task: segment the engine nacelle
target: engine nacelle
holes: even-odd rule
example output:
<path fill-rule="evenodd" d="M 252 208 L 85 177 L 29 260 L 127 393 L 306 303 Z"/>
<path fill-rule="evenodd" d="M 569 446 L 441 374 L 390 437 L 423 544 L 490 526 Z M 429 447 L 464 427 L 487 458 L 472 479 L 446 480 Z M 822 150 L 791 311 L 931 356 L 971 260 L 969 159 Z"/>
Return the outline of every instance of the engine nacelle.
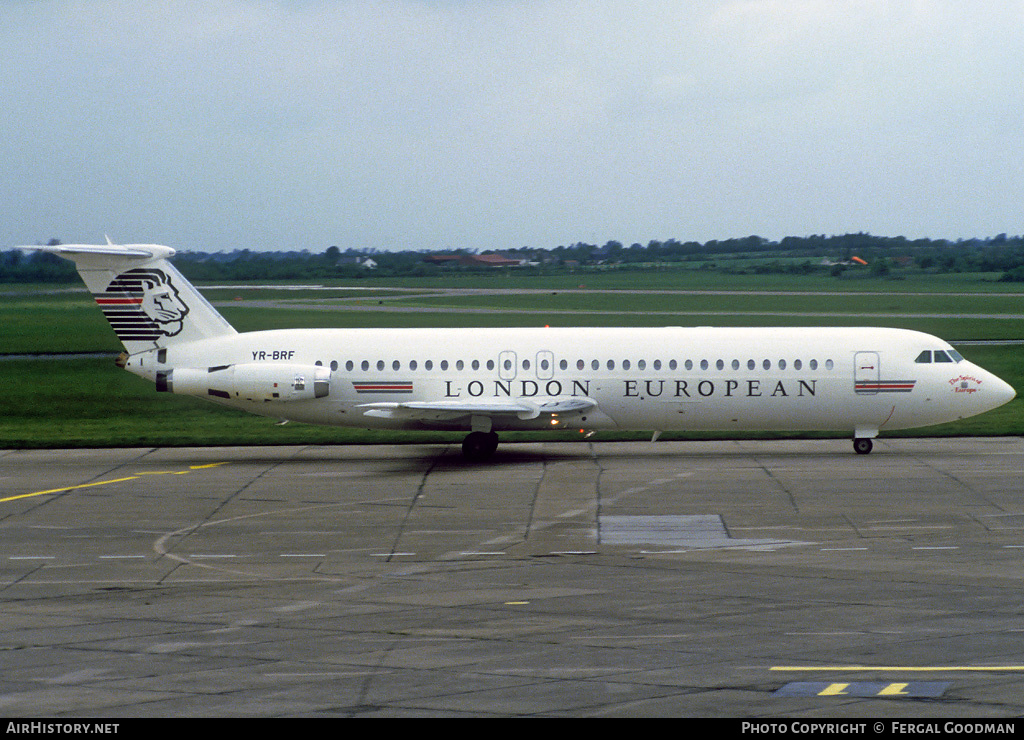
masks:
<path fill-rule="evenodd" d="M 176 368 L 156 373 L 156 391 L 203 397 L 212 397 L 238 401 L 283 402 L 319 399 L 330 395 L 331 369 L 321 366 L 269 363 L 247 363 L 206 368 Z"/>

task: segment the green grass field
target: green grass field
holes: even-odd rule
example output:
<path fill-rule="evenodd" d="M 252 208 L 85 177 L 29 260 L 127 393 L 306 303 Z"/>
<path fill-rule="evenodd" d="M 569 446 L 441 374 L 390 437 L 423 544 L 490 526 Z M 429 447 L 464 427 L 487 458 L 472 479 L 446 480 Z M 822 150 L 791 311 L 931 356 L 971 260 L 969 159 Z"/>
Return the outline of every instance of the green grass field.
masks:
<path fill-rule="evenodd" d="M 913 328 L 953 341 L 1024 339 L 1024 296 L 984 275 L 933 276 L 894 281 L 867 278 L 838 280 L 814 276 L 734 276 L 693 271 L 654 271 L 531 278 L 490 275 L 395 281 L 383 286 L 361 281 L 358 290 L 331 291 L 225 288 L 203 290 L 239 331 L 294 327 L 565 326 L 716 325 L 727 326 L 868 325 Z M 105 353 L 109 358 L 0 359 L 0 448 L 409 442 L 458 442 L 461 434 L 380 432 L 288 424 L 225 409 L 196 399 L 156 393 L 150 384 L 113 366 L 113 358 L 122 348 L 88 293 L 19 288 L 0 297 L 0 354 Z M 1024 435 L 1024 400 L 1019 398 L 994 412 L 955 424 L 903 433 L 921 435 Z M 1001 376 L 1019 390 L 1024 389 L 1023 345 L 967 345 L 958 347 L 965 356 Z M 541 291 L 527 295 L 431 294 L 442 287 L 499 289 L 529 288 Z M 505 439 L 575 439 L 575 433 L 544 434 L 504 434 Z M 703 290 L 698 294 L 644 293 L 640 290 Z M 596 439 L 639 439 L 645 434 L 606 434 Z M 665 434 L 662 439 L 695 437 L 699 435 Z M 394 288 L 415 288 L 416 293 L 398 292 Z M 783 293 L 778 295 L 753 295 L 753 291 Z M 732 295 L 709 291 L 739 291 Z"/>

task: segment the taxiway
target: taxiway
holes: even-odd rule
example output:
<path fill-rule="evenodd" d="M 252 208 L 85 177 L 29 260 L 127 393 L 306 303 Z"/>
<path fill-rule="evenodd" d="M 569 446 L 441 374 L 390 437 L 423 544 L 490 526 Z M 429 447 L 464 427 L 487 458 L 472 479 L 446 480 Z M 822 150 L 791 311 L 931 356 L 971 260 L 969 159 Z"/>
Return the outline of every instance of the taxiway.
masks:
<path fill-rule="evenodd" d="M 1 712 L 8 717 L 313 716 L 713 716 L 829 717 L 1018 716 L 1024 709 L 1024 478 L 1024 440 L 1015 438 L 878 440 L 871 456 L 850 454 L 847 441 L 504 444 L 489 465 L 467 465 L 454 446 L 349 446 L 0 451 Z"/>

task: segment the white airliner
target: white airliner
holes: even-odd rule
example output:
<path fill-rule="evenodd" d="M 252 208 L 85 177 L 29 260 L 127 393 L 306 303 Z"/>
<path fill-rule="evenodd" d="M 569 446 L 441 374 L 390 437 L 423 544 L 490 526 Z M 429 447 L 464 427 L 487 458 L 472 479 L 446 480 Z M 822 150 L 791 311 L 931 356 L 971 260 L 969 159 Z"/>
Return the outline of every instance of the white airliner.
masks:
<path fill-rule="evenodd" d="M 883 328 L 597 328 L 301 329 L 237 333 L 168 261 L 175 250 L 160 245 L 113 245 L 64 245 L 39 248 L 71 259 L 126 349 L 118 365 L 155 383 L 157 391 L 196 396 L 261 415 L 316 424 L 393 429 L 466 430 L 463 453 L 471 459 L 485 459 L 497 449 L 498 431 L 556 429 L 653 431 L 655 440 L 662 431 L 826 430 L 851 432 L 856 453 L 868 454 L 878 432 L 950 422 L 992 410 L 1015 398 L 1012 386 L 966 360 L 942 339 L 915 331 Z"/>

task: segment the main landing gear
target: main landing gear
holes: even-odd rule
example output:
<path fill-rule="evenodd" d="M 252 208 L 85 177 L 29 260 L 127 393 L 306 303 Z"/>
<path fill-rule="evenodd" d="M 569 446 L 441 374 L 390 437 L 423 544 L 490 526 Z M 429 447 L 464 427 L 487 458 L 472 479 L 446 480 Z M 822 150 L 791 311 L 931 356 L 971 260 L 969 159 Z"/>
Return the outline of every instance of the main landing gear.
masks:
<path fill-rule="evenodd" d="M 853 443 L 854 450 L 857 454 L 864 455 L 868 454 L 872 451 L 873 445 L 871 438 L 854 438 Z"/>
<path fill-rule="evenodd" d="M 468 434 L 464 440 L 462 446 L 463 455 L 467 460 L 474 461 L 480 461 L 485 460 L 491 456 L 496 450 L 498 443 L 498 435 L 494 432 L 487 432 L 475 431 Z"/>

